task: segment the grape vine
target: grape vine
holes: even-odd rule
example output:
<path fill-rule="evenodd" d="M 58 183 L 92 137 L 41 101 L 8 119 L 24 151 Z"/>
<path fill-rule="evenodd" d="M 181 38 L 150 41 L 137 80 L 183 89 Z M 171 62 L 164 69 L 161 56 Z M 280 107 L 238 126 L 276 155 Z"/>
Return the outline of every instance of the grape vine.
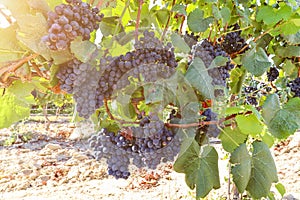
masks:
<path fill-rule="evenodd" d="M 274 184 L 278 181 L 275 164 L 269 149 L 276 141 L 285 140 L 300 128 L 300 60 L 299 3 L 292 1 L 188 1 L 166 0 L 162 1 L 144 0 L 135 1 L 69 0 L 41 1 L 0 1 L 0 5 L 7 11 L 0 13 L 7 22 L 5 27 L 0 27 L 0 64 L 0 128 L 8 127 L 12 124 L 29 116 L 31 104 L 42 102 L 37 94 L 55 94 L 72 96 L 74 100 L 76 119 L 91 118 L 98 125 L 95 134 L 88 140 L 97 160 L 106 160 L 108 174 L 116 178 L 131 179 L 132 168 L 156 169 L 161 163 L 172 162 L 175 172 L 186 174 L 186 183 L 192 189 L 196 188 L 196 198 L 205 198 L 211 190 L 220 188 L 220 179 L 218 169 L 218 153 L 211 143 L 217 140 L 228 153 L 228 161 L 231 165 L 228 188 L 234 184 L 240 194 L 246 194 L 250 198 L 259 199 L 264 197 L 272 199 Z"/>

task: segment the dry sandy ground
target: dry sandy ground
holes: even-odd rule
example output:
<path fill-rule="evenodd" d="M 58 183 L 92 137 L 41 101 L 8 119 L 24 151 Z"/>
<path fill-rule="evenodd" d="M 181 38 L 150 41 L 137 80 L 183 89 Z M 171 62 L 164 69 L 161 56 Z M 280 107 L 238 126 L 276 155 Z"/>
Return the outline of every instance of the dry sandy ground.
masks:
<path fill-rule="evenodd" d="M 194 191 L 190 191 L 184 181 L 184 175 L 173 172 L 171 164 L 165 164 L 155 171 L 150 171 L 133 169 L 133 175 L 127 180 L 116 180 L 106 175 L 106 165 L 94 159 L 85 139 L 77 140 L 68 140 L 69 136 L 74 134 L 74 125 L 67 123 L 54 123 L 50 125 L 50 130 L 46 131 L 43 124 L 30 122 L 31 123 L 20 124 L 9 129 L 4 129 L 0 130 L 0 140 L 7 140 L 12 134 L 19 135 L 15 144 L 6 147 L 0 146 L 0 199 L 19 200 L 55 200 L 58 199 L 71 200 L 79 199 L 90 200 L 110 199 L 108 200 L 131 199 L 155 200 L 164 199 L 194 199 Z M 284 184 L 287 191 L 285 199 L 293 200 L 300 199 L 300 133 L 298 133 L 284 143 L 280 143 L 272 149 L 275 159 L 279 176 L 280 182 Z M 227 159 L 224 152 L 222 152 L 220 144 L 215 144 L 220 156 L 220 174 L 222 186 L 221 188 L 210 193 L 207 199 L 226 199 L 228 192 L 228 185 L 225 180 L 228 176 Z M 29 141 L 22 137 L 23 134 L 31 137 Z M 281 199 L 277 192 L 277 200 Z M 272 191 L 276 192 L 276 190 L 273 186 Z"/>

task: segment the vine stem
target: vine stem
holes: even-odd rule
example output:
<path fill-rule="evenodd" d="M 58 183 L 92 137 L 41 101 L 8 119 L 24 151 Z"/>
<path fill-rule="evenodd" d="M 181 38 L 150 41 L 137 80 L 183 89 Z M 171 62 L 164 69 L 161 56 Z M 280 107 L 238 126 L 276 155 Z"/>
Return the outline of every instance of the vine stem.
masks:
<path fill-rule="evenodd" d="M 10 74 L 15 71 L 19 68 L 23 66 L 26 62 L 28 62 L 33 59 L 39 56 L 39 54 L 33 54 L 29 56 L 28 56 L 17 61 L 11 62 L 7 65 L 1 68 L 0 71 L 0 82 L 6 82 L 9 77 Z"/>
<path fill-rule="evenodd" d="M 106 112 L 112 120 L 116 120 L 115 119 L 111 112 L 110 111 L 109 107 L 108 106 L 108 100 L 106 99 L 102 100 L 104 101 L 104 105 L 106 110 Z"/>
<path fill-rule="evenodd" d="M 163 40 L 169 26 L 170 21 L 172 13 L 172 11 L 171 12 L 170 10 L 170 15 L 169 16 L 165 27 L 163 33 L 161 37 L 161 42 Z M 174 6 L 176 2 L 176 0 L 173 0 L 172 5 L 172 6 L 171 10 L 172 10 Z"/>
<path fill-rule="evenodd" d="M 298 68 L 298 77 L 300 77 L 300 65 Z M 300 64 L 300 57 L 298 57 L 298 61 Z"/>
<path fill-rule="evenodd" d="M 144 0 L 139 0 L 138 10 L 136 22 L 135 31 L 135 40 L 136 44 L 138 42 L 138 38 L 139 32 L 138 32 L 140 21 L 142 6 L 144 2 L 142 1 Z"/>
<path fill-rule="evenodd" d="M 100 0 L 97 5 L 96 7 L 99 8 L 101 7 L 104 1 L 102 0 Z M 90 0 L 92 1 L 94 0 Z"/>

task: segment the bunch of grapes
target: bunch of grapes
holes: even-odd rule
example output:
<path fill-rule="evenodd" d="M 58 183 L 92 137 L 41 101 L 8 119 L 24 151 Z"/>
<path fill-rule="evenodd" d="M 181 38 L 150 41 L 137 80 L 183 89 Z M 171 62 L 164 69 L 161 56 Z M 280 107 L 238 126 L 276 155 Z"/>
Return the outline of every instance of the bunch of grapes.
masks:
<path fill-rule="evenodd" d="M 51 50 L 63 50 L 69 47 L 71 41 L 72 41 L 78 36 L 82 36 L 83 40 L 90 40 L 90 33 L 99 28 L 99 24 L 103 17 L 103 14 L 99 14 L 99 8 L 93 8 L 87 3 L 83 2 L 80 0 L 66 0 L 67 4 L 61 4 L 55 7 L 55 12 L 50 11 L 48 14 L 48 34 L 41 39 L 43 43 L 44 41 Z"/>
<path fill-rule="evenodd" d="M 220 133 L 220 130 L 216 124 L 211 124 L 209 125 L 205 125 L 201 127 L 200 128 L 200 132 L 206 133 L 205 134 L 209 137 L 213 137 L 217 138 Z M 218 115 L 215 113 L 209 108 L 208 107 L 201 115 L 201 116 L 206 118 L 203 120 L 207 122 L 214 121 L 218 121 Z"/>
<path fill-rule="evenodd" d="M 116 134 L 103 129 L 96 135 L 92 136 L 89 140 L 90 146 L 94 151 L 96 159 L 99 160 L 105 157 L 108 165 L 108 174 L 118 178 L 123 178 L 127 179 L 130 174 L 129 169 L 130 164 L 134 165 L 138 168 L 146 167 L 150 169 L 156 169 L 161 162 L 174 161 L 175 156 L 179 153 L 181 142 L 181 138 L 166 127 L 163 122 L 157 116 L 154 115 L 150 116 L 146 116 L 140 120 L 140 125 L 137 127 L 129 127 L 122 129 Z"/>
<path fill-rule="evenodd" d="M 229 55 L 240 51 L 243 47 L 247 45 L 245 39 L 240 36 L 241 32 L 240 27 L 238 24 L 235 24 L 232 26 L 228 28 L 232 28 L 233 26 L 233 32 L 226 34 L 223 40 L 221 38 L 222 42 L 221 45 L 225 52 L 229 54 Z M 235 31 L 238 30 L 240 31 Z M 244 52 L 239 52 L 242 53 Z M 245 50 L 247 50 L 246 48 Z"/>
<path fill-rule="evenodd" d="M 257 89 L 251 86 L 246 87 L 244 88 L 244 92 L 246 95 L 245 103 L 247 103 L 247 104 L 256 106 L 258 105 L 257 96 Z"/>
<path fill-rule="evenodd" d="M 71 94 L 74 94 L 74 98 L 76 102 L 76 108 L 78 112 L 81 117 L 87 118 L 95 111 L 96 107 L 96 91 L 98 86 L 99 74 L 96 68 L 91 65 L 87 63 L 83 63 L 76 59 L 74 59 L 64 64 L 60 65 L 60 69 L 56 75 L 59 80 L 61 89 Z"/>
<path fill-rule="evenodd" d="M 130 84 L 129 77 L 132 77 L 140 79 L 142 75 L 142 77 L 144 82 L 154 82 L 161 78 L 167 78 L 174 74 L 177 64 L 175 59 L 174 50 L 172 47 L 171 43 L 169 43 L 165 46 L 156 36 L 155 38 L 154 32 L 145 31 L 143 35 L 135 45 L 135 50 L 128 52 L 124 55 L 121 55 L 113 58 L 111 57 L 106 57 L 100 60 L 100 68 L 103 69 L 103 75 L 100 77 L 98 85 L 97 96 L 98 96 L 97 103 L 99 106 L 103 105 L 103 100 L 108 99 L 112 96 L 114 91 L 119 90 L 125 87 Z"/>
<path fill-rule="evenodd" d="M 234 65 L 230 63 L 230 58 L 226 52 L 218 44 L 214 45 L 210 42 L 205 39 L 200 43 L 196 43 L 198 44 L 194 45 L 192 51 L 193 59 L 197 57 L 201 59 L 204 63 L 207 69 L 208 67 L 209 68 L 213 60 L 218 56 L 222 56 L 228 58 L 228 61 L 227 61 L 225 66 L 221 66 L 209 69 L 208 69 L 208 73 L 212 78 L 212 84 L 215 85 L 226 86 L 226 79 L 230 77 L 229 71 L 234 68 Z"/>
<path fill-rule="evenodd" d="M 297 77 L 297 78 L 292 81 L 291 80 L 288 84 L 288 87 L 290 87 L 292 92 L 294 93 L 294 97 L 300 97 L 300 77 Z"/>
<path fill-rule="evenodd" d="M 271 82 L 277 79 L 279 75 L 279 72 L 276 67 L 271 67 L 267 74 L 268 81 Z"/>

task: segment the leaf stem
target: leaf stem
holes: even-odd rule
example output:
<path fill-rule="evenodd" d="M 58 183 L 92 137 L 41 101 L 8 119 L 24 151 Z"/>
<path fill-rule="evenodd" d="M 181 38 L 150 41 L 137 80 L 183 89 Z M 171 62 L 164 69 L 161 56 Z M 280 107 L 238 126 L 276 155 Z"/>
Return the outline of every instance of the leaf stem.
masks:
<path fill-rule="evenodd" d="M 106 99 L 102 100 L 104 101 L 104 105 L 106 110 L 106 112 L 112 120 L 116 120 L 115 119 L 111 112 L 110 111 L 108 104 L 108 100 Z"/>
<path fill-rule="evenodd" d="M 144 3 L 143 0 L 139 0 L 138 10 L 136 22 L 135 31 L 135 41 L 137 44 L 138 40 L 138 35 L 139 35 L 138 31 L 140 23 L 141 12 L 143 3 Z"/>
<path fill-rule="evenodd" d="M 169 26 L 170 21 L 172 13 L 172 11 L 171 12 L 170 10 L 170 15 L 169 16 L 165 27 L 163 33 L 161 37 L 161 42 L 163 40 Z M 176 2 L 176 0 L 173 0 L 172 5 L 172 6 L 171 10 L 172 10 L 174 6 Z"/>

